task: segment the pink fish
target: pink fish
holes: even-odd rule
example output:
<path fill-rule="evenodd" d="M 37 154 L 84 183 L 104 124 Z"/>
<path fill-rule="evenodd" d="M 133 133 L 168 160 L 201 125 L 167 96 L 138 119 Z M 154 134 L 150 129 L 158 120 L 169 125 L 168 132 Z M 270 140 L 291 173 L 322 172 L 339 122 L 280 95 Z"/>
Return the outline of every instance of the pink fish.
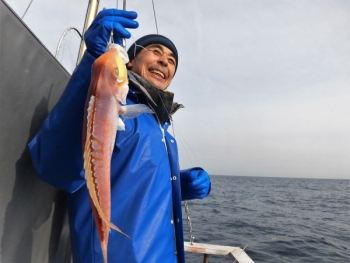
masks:
<path fill-rule="evenodd" d="M 116 138 L 119 115 L 123 113 L 124 109 L 119 102 L 125 104 L 128 91 L 128 85 L 127 70 L 125 65 L 128 61 L 128 56 L 124 49 L 116 44 L 109 44 L 108 50 L 93 63 L 91 81 L 85 107 L 84 125 L 83 132 L 83 141 L 84 163 L 85 177 L 91 202 L 92 209 L 105 263 L 107 263 L 107 250 L 110 227 L 127 236 L 116 226 L 110 222 L 111 212 L 111 195 L 110 174 L 111 158 Z"/>

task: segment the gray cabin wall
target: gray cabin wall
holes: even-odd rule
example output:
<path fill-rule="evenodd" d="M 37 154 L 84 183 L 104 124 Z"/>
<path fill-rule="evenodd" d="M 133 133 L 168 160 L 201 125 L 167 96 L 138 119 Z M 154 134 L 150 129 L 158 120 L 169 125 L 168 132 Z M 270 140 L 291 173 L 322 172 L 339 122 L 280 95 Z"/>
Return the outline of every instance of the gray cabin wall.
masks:
<path fill-rule="evenodd" d="M 70 76 L 12 10 L 1 0 L 0 5 L 0 123 L 0 246 L 0 262 L 4 263 L 35 262 L 70 262 L 70 255 L 69 232 L 66 213 L 65 194 L 57 190 L 38 179 L 30 158 L 27 143 L 32 139 L 47 115 L 59 98 Z"/>

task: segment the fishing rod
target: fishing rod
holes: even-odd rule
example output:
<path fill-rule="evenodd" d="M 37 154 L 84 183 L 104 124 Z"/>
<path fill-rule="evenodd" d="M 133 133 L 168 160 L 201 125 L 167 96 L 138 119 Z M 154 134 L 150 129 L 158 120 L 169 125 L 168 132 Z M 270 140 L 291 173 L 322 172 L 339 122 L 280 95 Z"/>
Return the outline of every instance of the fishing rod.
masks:
<path fill-rule="evenodd" d="M 122 45 L 125 50 L 126 48 L 126 40 L 124 37 L 122 40 Z M 123 10 L 126 10 L 126 0 L 123 0 Z"/>
<path fill-rule="evenodd" d="M 96 16 L 98 12 L 99 4 L 100 0 L 90 0 L 88 6 L 87 12 L 86 14 L 84 26 L 82 35 L 84 35 L 84 34 L 91 24 Z M 86 46 L 84 40 L 82 40 L 79 51 L 77 64 L 78 64 L 82 57 L 86 49 Z M 122 40 L 122 45 L 125 49 L 126 47 L 126 41 L 124 37 Z M 126 0 L 123 0 L 123 10 L 126 10 Z"/>
<path fill-rule="evenodd" d="M 82 35 L 84 36 L 84 35 L 86 31 L 89 27 L 96 16 L 98 11 L 99 1 L 100 0 L 90 0 L 88 6 L 87 12 L 86 14 L 84 26 Z M 85 44 L 84 39 L 82 39 L 79 51 L 78 57 L 77 64 L 79 63 L 86 49 L 86 45 Z"/>

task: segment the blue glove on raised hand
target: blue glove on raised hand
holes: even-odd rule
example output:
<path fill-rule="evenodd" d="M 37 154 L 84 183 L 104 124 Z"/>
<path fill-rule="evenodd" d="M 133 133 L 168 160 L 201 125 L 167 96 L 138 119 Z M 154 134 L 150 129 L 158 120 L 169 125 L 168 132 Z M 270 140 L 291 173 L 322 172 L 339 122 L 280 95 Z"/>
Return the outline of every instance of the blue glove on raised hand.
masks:
<path fill-rule="evenodd" d="M 202 199 L 206 197 L 209 193 L 211 189 L 211 184 L 209 176 L 207 172 L 199 168 L 196 168 L 192 169 L 181 171 L 181 186 L 182 200 L 198 199 Z"/>
<path fill-rule="evenodd" d="M 107 44 L 109 40 L 111 32 L 113 29 L 114 42 L 120 44 L 122 43 L 121 38 L 130 38 L 131 36 L 130 32 L 125 28 L 137 28 L 139 24 L 133 20 L 137 18 L 137 13 L 133 11 L 129 11 L 112 9 L 101 10 L 84 35 L 84 39 L 88 52 L 96 58 L 98 57 L 106 51 Z"/>

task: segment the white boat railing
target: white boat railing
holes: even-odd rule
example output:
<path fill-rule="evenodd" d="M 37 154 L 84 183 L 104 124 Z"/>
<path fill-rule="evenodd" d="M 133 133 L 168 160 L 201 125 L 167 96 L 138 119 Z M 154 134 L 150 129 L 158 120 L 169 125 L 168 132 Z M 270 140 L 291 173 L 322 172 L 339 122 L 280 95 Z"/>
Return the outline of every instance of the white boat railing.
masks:
<path fill-rule="evenodd" d="M 203 263 L 209 263 L 209 255 L 218 255 L 227 256 L 231 257 L 234 261 L 232 262 L 245 263 L 254 263 L 254 261 L 246 254 L 244 250 L 238 247 L 225 246 L 208 244 L 198 243 L 196 243 L 184 242 L 185 250 L 185 252 L 199 253 L 204 255 Z"/>

